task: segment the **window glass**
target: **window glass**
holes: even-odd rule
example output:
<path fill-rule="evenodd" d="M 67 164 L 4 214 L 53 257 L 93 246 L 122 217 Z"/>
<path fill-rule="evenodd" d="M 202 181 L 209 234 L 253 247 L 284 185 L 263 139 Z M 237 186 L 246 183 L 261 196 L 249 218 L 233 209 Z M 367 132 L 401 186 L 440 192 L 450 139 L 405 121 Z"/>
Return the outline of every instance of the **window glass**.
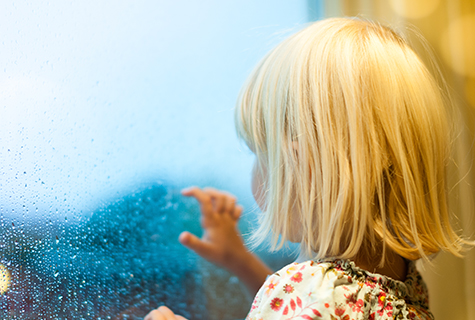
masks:
<path fill-rule="evenodd" d="M 252 155 L 235 137 L 232 110 L 241 84 L 261 56 L 288 34 L 300 28 L 308 17 L 306 1 L 169 1 L 133 0 L 111 1 L 3 1 L 0 5 L 0 46 L 1 50 L 0 91 L 0 319 L 140 319 L 152 308 L 165 304 L 187 317 L 195 319 L 233 319 L 245 316 L 250 298 L 235 278 L 199 258 L 178 244 L 177 237 L 184 229 L 200 235 L 199 210 L 195 202 L 180 196 L 180 188 L 191 185 L 219 187 L 236 194 L 247 211 L 241 227 L 246 230 L 256 208 L 249 187 Z M 284 258 L 268 256 L 267 261 L 278 267 Z"/>

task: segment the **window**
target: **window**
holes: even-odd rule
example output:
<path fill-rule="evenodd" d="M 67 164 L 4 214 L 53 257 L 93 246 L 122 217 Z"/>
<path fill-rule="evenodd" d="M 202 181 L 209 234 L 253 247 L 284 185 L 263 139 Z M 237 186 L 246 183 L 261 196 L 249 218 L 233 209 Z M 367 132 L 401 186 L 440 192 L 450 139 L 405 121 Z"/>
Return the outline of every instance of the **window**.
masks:
<path fill-rule="evenodd" d="M 140 319 L 152 308 L 165 304 L 192 319 L 219 319 L 244 317 L 250 299 L 235 278 L 199 259 L 177 243 L 177 235 L 185 229 L 200 234 L 197 203 L 179 196 L 179 189 L 188 185 L 210 186 L 225 189 L 237 195 L 250 213 L 255 206 L 249 188 L 252 157 L 236 139 L 233 124 L 233 107 L 239 88 L 258 59 L 287 33 L 300 27 L 307 20 L 307 3 L 303 1 L 134 1 L 52 1 L 2 3 L 0 25 L 2 56 L 0 107 L 0 318 L 7 319 Z M 267 257 L 271 263 L 281 258 Z"/>

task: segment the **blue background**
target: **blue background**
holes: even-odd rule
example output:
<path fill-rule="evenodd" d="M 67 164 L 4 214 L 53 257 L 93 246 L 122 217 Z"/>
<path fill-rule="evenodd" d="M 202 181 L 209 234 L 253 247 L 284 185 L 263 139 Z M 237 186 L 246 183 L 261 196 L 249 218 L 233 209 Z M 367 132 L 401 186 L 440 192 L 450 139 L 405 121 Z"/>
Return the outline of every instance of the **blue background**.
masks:
<path fill-rule="evenodd" d="M 211 186 L 227 190 L 237 195 L 246 210 L 241 227 L 246 233 L 257 209 L 250 191 L 250 174 L 253 156 L 237 139 L 234 130 L 233 109 L 240 87 L 255 64 L 273 46 L 318 15 L 319 1 L 153 1 L 139 0 L 117 1 L 54 1 L 2 1 L 0 5 L 0 221 L 1 263 L 11 271 L 12 279 L 9 291 L 0 297 L 1 318 L 30 319 L 33 315 L 43 317 L 97 319 L 139 319 L 153 307 L 164 303 L 195 319 L 225 319 L 245 316 L 250 298 L 235 278 L 199 259 L 179 245 L 175 238 L 185 229 L 200 234 L 197 204 L 180 196 L 178 190 L 188 185 Z M 265 257 L 276 268 L 286 260 L 280 257 Z"/>

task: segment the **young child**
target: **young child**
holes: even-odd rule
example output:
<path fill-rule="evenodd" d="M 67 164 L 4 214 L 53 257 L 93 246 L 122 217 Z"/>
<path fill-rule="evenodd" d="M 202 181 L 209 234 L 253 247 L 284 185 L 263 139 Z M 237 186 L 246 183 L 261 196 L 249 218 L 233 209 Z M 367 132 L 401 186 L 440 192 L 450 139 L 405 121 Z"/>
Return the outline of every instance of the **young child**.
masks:
<path fill-rule="evenodd" d="M 217 190 L 192 188 L 183 191 L 183 195 L 195 197 L 201 205 L 203 233 L 202 240 L 187 232 L 181 234 L 179 241 L 205 258 L 234 272 L 256 296 L 246 319 L 433 319 L 428 307 L 427 289 L 414 264 L 417 259 L 427 259 L 441 250 L 460 256 L 465 246 L 473 244 L 459 237 L 450 225 L 447 204 L 446 166 L 449 155 L 450 136 L 448 126 L 445 97 L 432 76 L 404 39 L 389 28 L 371 22 L 347 18 L 336 18 L 316 22 L 282 42 L 261 61 L 243 88 L 236 109 L 236 130 L 256 156 L 253 172 L 253 194 L 262 211 L 259 227 L 253 236 L 254 243 L 260 243 L 271 236 L 273 249 L 279 249 L 286 240 L 301 243 L 301 255 L 298 261 L 269 276 L 273 272 L 245 248 L 236 226 L 242 210 L 233 196 Z M 145 319 L 183 319 L 164 306 L 149 313 Z"/>

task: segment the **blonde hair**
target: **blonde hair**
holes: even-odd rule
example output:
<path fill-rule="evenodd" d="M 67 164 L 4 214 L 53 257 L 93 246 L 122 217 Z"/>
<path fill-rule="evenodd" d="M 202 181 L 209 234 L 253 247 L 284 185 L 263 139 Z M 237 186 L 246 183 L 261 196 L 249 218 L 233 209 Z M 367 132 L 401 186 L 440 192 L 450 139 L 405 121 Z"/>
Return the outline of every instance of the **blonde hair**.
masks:
<path fill-rule="evenodd" d="M 260 243 L 272 234 L 272 249 L 281 248 L 284 241 L 301 242 L 304 249 L 317 254 L 316 258 L 333 257 L 354 258 L 362 249 L 374 252 L 378 242 L 383 245 L 383 259 L 386 246 L 407 259 L 426 258 L 442 249 L 459 256 L 465 241 L 451 228 L 447 205 L 446 167 L 449 156 L 450 137 L 444 98 L 438 85 L 425 66 L 403 38 L 390 29 L 376 23 L 348 18 L 335 18 L 317 22 L 298 32 L 280 44 L 259 63 L 242 89 L 236 108 L 236 126 L 238 134 L 256 155 L 259 165 L 267 171 L 264 177 L 265 207 L 253 239 Z"/>

